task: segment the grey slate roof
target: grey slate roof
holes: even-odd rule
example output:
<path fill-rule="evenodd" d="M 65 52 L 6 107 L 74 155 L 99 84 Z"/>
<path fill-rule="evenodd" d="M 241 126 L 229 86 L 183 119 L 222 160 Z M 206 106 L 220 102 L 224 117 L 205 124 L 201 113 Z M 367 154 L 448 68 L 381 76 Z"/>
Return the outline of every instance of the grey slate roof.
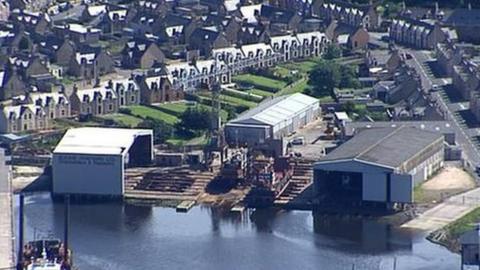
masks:
<path fill-rule="evenodd" d="M 403 126 L 416 128 L 427 131 L 431 132 L 435 132 L 443 134 L 455 134 L 455 128 L 447 121 L 393 121 L 395 122 L 388 121 L 366 122 L 358 121 L 353 122 L 349 122 L 345 124 L 345 136 L 351 136 L 358 132 L 362 130 L 373 128 L 393 128 Z"/>
<path fill-rule="evenodd" d="M 377 164 L 381 166 L 392 168 L 398 168 L 405 162 L 414 156 L 420 151 L 433 143 L 444 136 L 442 134 L 424 131 L 416 128 L 402 126 L 397 128 L 372 128 L 359 133 L 351 139 L 334 150 L 319 162 L 343 160 L 357 160 Z"/>

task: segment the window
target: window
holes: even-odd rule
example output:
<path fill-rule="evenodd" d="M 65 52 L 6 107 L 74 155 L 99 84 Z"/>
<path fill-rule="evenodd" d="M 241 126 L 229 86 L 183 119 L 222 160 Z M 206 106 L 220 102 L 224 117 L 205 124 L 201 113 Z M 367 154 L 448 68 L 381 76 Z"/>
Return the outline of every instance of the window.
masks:
<path fill-rule="evenodd" d="M 54 118 L 54 113 L 52 111 L 50 114 L 50 118 Z"/>
<path fill-rule="evenodd" d="M 112 111 L 113 109 L 113 105 L 111 104 L 109 104 L 109 111 Z"/>
<path fill-rule="evenodd" d="M 131 102 L 135 102 L 135 96 L 131 96 Z"/>
<path fill-rule="evenodd" d="M 28 114 L 28 118 L 31 119 L 32 119 L 32 115 L 30 114 Z"/>
<path fill-rule="evenodd" d="M 65 110 L 61 110 L 61 115 L 64 116 L 65 116 Z"/>
<path fill-rule="evenodd" d="M 24 124 L 23 128 L 24 130 L 28 130 L 28 124 Z"/>

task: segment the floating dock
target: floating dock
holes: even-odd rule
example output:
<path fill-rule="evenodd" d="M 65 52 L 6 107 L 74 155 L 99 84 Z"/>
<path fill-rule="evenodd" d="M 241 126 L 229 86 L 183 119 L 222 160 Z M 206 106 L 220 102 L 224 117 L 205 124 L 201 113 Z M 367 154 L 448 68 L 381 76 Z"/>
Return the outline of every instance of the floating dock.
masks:
<path fill-rule="evenodd" d="M 182 201 L 178 206 L 177 204 L 176 210 L 177 212 L 181 212 L 185 213 L 189 211 L 196 203 L 195 201 Z"/>
<path fill-rule="evenodd" d="M 240 214 L 244 212 L 245 211 L 245 207 L 242 205 L 237 205 L 233 206 L 230 210 L 230 212 L 235 213 L 240 213 Z"/>

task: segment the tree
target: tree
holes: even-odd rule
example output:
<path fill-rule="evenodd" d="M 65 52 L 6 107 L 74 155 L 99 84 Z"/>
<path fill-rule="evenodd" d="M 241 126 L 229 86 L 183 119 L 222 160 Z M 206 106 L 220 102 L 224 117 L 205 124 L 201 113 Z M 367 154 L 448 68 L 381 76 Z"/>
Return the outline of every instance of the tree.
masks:
<path fill-rule="evenodd" d="M 170 125 L 163 121 L 153 119 L 149 117 L 140 123 L 139 122 L 138 128 L 143 128 L 152 129 L 153 131 L 154 139 L 154 143 L 156 144 L 160 144 L 165 143 L 168 139 L 172 137 L 174 132 L 174 128 Z"/>
<path fill-rule="evenodd" d="M 342 66 L 334 61 L 323 61 L 318 64 L 309 75 L 309 84 L 313 86 L 312 90 L 309 92 L 313 95 L 319 97 L 330 95 L 333 95 L 334 88 L 359 88 L 360 84 L 357 78 L 357 73 L 355 68 L 351 66 Z"/>
<path fill-rule="evenodd" d="M 341 109 L 347 113 L 349 115 L 351 115 L 355 110 L 355 104 L 351 101 L 347 101 L 346 103 L 342 104 Z"/>
<path fill-rule="evenodd" d="M 341 69 L 340 81 L 338 87 L 341 88 L 360 88 L 360 83 L 357 77 L 357 73 L 354 67 L 350 66 L 342 66 Z"/>
<path fill-rule="evenodd" d="M 342 55 L 342 51 L 340 47 L 338 45 L 334 44 L 329 44 L 326 49 L 324 56 L 324 58 L 329 60 L 341 57 Z"/>
<path fill-rule="evenodd" d="M 189 108 L 181 114 L 180 119 L 179 126 L 182 128 L 187 130 L 198 131 L 209 129 L 211 126 L 213 116 L 211 112 L 205 109 L 193 108 Z"/>
<path fill-rule="evenodd" d="M 335 87 L 337 87 L 341 79 L 340 66 L 336 63 L 332 61 L 322 61 L 316 66 L 309 76 L 309 84 L 313 86 L 311 93 L 317 97 L 324 96 L 332 95 Z"/>

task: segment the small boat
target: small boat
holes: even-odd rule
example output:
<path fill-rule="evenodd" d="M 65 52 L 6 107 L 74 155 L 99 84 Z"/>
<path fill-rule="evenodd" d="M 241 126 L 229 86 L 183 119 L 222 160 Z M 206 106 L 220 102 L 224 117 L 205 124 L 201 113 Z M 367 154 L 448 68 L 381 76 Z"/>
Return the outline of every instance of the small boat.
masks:
<path fill-rule="evenodd" d="M 65 227 L 64 236 L 65 238 L 63 242 L 57 239 L 42 239 L 28 242 L 24 245 L 24 195 L 20 193 L 19 218 L 19 245 L 17 265 L 16 270 L 69 270 L 74 269 L 72 266 L 72 256 L 71 251 L 68 247 L 69 208 L 69 197 L 65 196 Z"/>

